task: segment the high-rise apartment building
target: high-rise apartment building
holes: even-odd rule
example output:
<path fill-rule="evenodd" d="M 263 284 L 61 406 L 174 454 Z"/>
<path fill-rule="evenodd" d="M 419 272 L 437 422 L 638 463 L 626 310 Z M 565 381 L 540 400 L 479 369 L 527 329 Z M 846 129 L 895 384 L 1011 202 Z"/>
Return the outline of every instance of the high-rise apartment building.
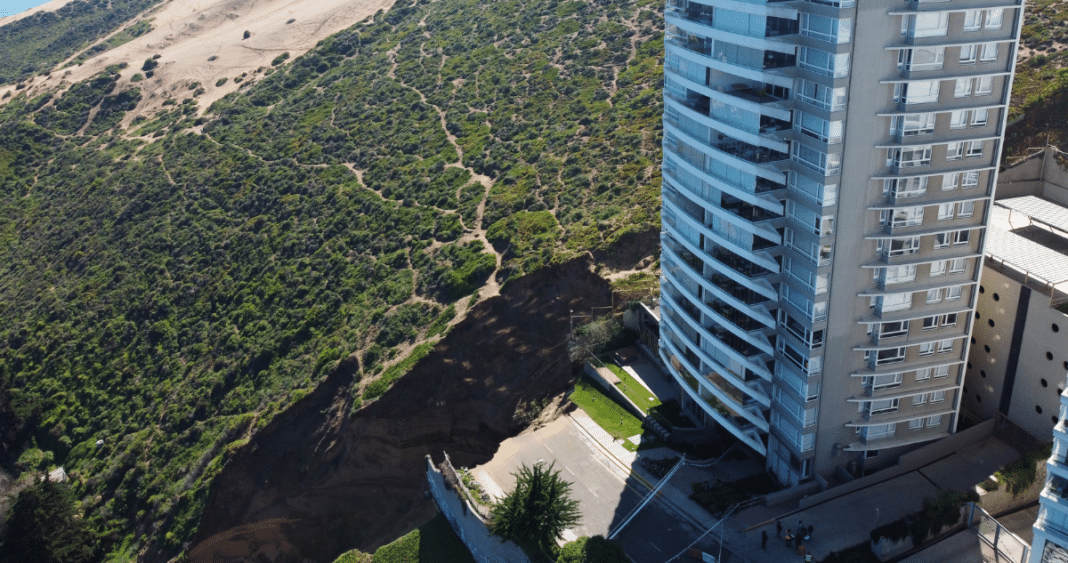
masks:
<path fill-rule="evenodd" d="M 1060 419 L 1053 429 L 1053 447 L 1052 454 L 1047 463 L 1046 485 L 1041 494 L 1039 515 L 1033 527 L 1033 540 L 1030 554 L 1029 563 L 1055 563 L 1061 561 L 1068 561 L 1068 431 L 1065 426 L 1065 418 L 1068 414 L 1068 390 L 1061 393 L 1059 414 Z"/>
<path fill-rule="evenodd" d="M 670 0 L 666 2 L 661 333 L 660 353 L 682 389 L 687 410 L 728 431 L 767 459 L 767 468 L 787 485 L 845 470 L 855 475 L 893 462 L 900 452 L 954 432 L 981 265 L 984 228 L 996 179 L 1023 4 L 994 0 L 905 1 L 901 0 Z"/>

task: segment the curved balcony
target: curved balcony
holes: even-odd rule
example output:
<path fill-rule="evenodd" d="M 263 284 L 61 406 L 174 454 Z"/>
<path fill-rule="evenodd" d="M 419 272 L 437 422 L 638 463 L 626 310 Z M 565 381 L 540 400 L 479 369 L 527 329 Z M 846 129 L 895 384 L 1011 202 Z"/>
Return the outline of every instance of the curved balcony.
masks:
<path fill-rule="evenodd" d="M 759 345 L 766 347 L 766 353 L 772 353 L 772 345 L 766 336 L 775 326 L 763 323 L 730 306 L 726 301 L 717 299 L 713 296 L 699 297 L 690 285 L 673 283 L 666 275 L 664 281 L 673 293 L 669 296 L 677 302 L 681 303 L 685 301 L 696 305 L 700 312 L 714 322 L 729 329 L 740 337 L 755 339 Z"/>
<path fill-rule="evenodd" d="M 715 191 L 730 195 L 779 215 L 784 214 L 784 205 L 778 196 L 786 189 L 783 185 L 758 176 L 739 173 L 729 180 L 716 176 L 712 171 L 726 172 L 722 166 L 711 167 L 706 171 L 702 154 L 697 164 L 692 163 L 685 157 L 671 153 L 665 153 L 662 169 L 664 175 L 677 190 L 690 192 L 695 200 L 710 201 L 715 200 Z"/>
<path fill-rule="evenodd" d="M 778 300 L 778 292 L 769 279 L 759 278 L 748 278 L 688 241 L 672 237 L 670 231 L 666 231 L 667 237 L 662 239 L 662 247 L 673 252 L 680 262 L 688 265 L 701 276 L 741 299 L 745 296 L 752 296 L 753 302 L 760 302 L 756 295 L 761 295 L 770 300 Z M 706 274 L 705 265 L 713 271 L 710 275 Z M 727 288 L 740 288 L 747 291 L 733 291 Z"/>
<path fill-rule="evenodd" d="M 776 133 L 791 130 L 793 126 L 789 121 L 725 105 L 719 102 L 712 103 L 709 97 L 702 94 L 694 99 L 685 99 L 669 92 L 664 95 L 665 104 L 664 123 L 683 132 L 701 144 L 710 144 L 715 136 L 727 136 L 752 145 L 784 153 L 788 150 L 788 145 Z"/>
<path fill-rule="evenodd" d="M 767 326 L 774 326 L 775 320 L 768 307 L 774 301 L 722 276 L 713 276 L 713 280 L 704 279 L 692 263 L 686 263 L 686 258 L 681 257 L 669 248 L 664 254 L 668 259 L 662 261 L 662 273 L 673 285 L 691 288 L 696 284 L 702 287 L 705 295 L 709 295 Z M 684 249 L 682 254 L 688 254 Z M 698 267 L 701 261 L 696 261 Z"/>
<path fill-rule="evenodd" d="M 793 71 L 796 67 L 796 56 L 770 51 L 751 50 L 763 55 L 752 56 L 747 60 L 740 60 L 736 57 L 719 56 L 720 52 L 713 56 L 714 40 L 689 34 L 684 36 L 665 36 L 665 51 L 674 52 L 690 61 L 714 70 L 742 79 L 756 81 L 786 88 L 793 88 Z"/>
<path fill-rule="evenodd" d="M 748 384 L 731 375 L 716 362 L 708 363 L 702 352 L 695 352 L 677 340 L 677 334 L 673 337 L 662 339 L 662 348 L 666 348 L 679 363 L 679 367 L 695 379 L 699 386 L 707 390 L 750 424 L 767 431 L 767 423 L 763 413 L 771 405 L 771 398 L 760 385 L 760 379 Z M 700 367 L 706 363 L 712 372 L 719 372 L 713 378 L 702 374 Z M 685 354 L 679 350 L 685 348 Z M 687 381 L 692 388 L 693 384 Z"/>
<path fill-rule="evenodd" d="M 777 231 L 772 228 L 765 230 L 757 230 L 732 213 L 725 213 L 722 207 L 707 213 L 712 216 L 707 220 L 703 220 L 706 216 L 703 207 L 689 200 L 669 187 L 663 191 L 663 205 L 662 219 L 676 229 L 682 228 L 676 221 L 683 220 L 688 228 L 695 230 L 718 245 L 725 247 L 764 267 L 777 268 L 778 264 L 764 251 L 781 245 L 781 238 Z M 776 240 L 770 241 L 760 237 L 775 237 Z"/>
<path fill-rule="evenodd" d="M 735 360 L 746 365 L 751 364 L 760 367 L 760 358 L 771 354 L 771 348 L 765 337 L 765 343 L 753 342 L 754 338 L 737 329 L 743 336 L 737 334 L 727 327 L 714 321 L 711 316 L 702 317 L 702 308 L 683 298 L 673 296 L 666 292 L 662 292 L 662 301 L 671 305 L 673 309 L 685 313 L 687 323 L 702 336 L 703 341 L 715 340 L 729 348 L 726 352 Z M 768 371 L 765 366 L 763 371 Z"/>

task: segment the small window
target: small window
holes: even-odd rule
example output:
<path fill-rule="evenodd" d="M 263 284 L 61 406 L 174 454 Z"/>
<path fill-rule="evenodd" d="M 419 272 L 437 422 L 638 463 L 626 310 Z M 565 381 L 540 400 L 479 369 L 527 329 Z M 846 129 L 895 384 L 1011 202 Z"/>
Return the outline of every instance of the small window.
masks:
<path fill-rule="evenodd" d="M 969 141 L 965 155 L 968 158 L 977 158 L 983 156 L 983 141 Z"/>
<path fill-rule="evenodd" d="M 959 62 L 961 64 L 966 64 L 975 63 L 977 59 L 978 46 L 973 44 L 969 45 L 964 45 L 960 47 Z"/>
<path fill-rule="evenodd" d="M 938 342 L 938 352 L 939 354 L 952 352 L 953 348 L 953 339 L 946 339 Z"/>
<path fill-rule="evenodd" d="M 935 391 L 930 394 L 930 401 L 933 405 L 933 403 L 945 402 L 946 392 L 944 389 L 939 391 Z"/>
<path fill-rule="evenodd" d="M 1042 414 L 1043 410 L 1041 406 L 1037 405 L 1035 407 L 1036 414 Z"/>
<path fill-rule="evenodd" d="M 981 379 L 982 378 L 986 378 L 987 376 L 986 371 L 981 369 L 980 372 Z"/>
<path fill-rule="evenodd" d="M 993 42 L 982 44 L 980 59 L 981 62 L 993 62 L 997 60 L 998 56 L 998 44 Z"/>
<path fill-rule="evenodd" d="M 963 98 L 971 96 L 973 78 L 958 78 L 955 83 L 954 96 L 956 98 Z"/>
<path fill-rule="evenodd" d="M 1003 22 L 1003 9 L 999 8 L 986 10 L 986 15 L 985 28 L 989 30 L 997 29 L 1001 29 Z"/>
<path fill-rule="evenodd" d="M 999 301 L 1000 299 L 1000 298 L 999 294 L 995 292 L 993 295 L 993 300 L 995 301 Z"/>
<path fill-rule="evenodd" d="M 1051 326 L 1051 330 L 1055 333 L 1059 332 L 1059 326 L 1055 323 L 1054 322 Z"/>
<path fill-rule="evenodd" d="M 1046 354 L 1046 356 L 1047 360 L 1052 361 L 1054 356 L 1053 356 L 1052 352 L 1047 351 Z"/>
<path fill-rule="evenodd" d="M 947 145 L 946 160 L 948 161 L 963 159 L 965 142 L 952 142 Z"/>
<path fill-rule="evenodd" d="M 925 420 L 923 418 L 910 420 L 908 425 L 909 429 L 919 429 L 923 428 L 923 420 Z"/>
<path fill-rule="evenodd" d="M 987 125 L 989 117 L 989 110 L 986 108 L 982 108 L 971 111 L 971 126 L 975 127 L 979 127 Z"/>
<path fill-rule="evenodd" d="M 988 345 L 984 345 L 984 351 L 987 353 L 991 352 L 990 351 L 990 346 Z"/>
<path fill-rule="evenodd" d="M 995 326 L 995 321 L 992 319 L 988 319 L 988 326 L 992 328 Z"/>
<path fill-rule="evenodd" d="M 922 356 L 926 356 L 934 354 L 935 342 L 929 342 L 927 343 L 923 343 L 918 346 L 918 355 Z"/>
<path fill-rule="evenodd" d="M 966 10 L 964 13 L 963 31 L 970 32 L 982 30 L 983 18 L 983 10 Z"/>
<path fill-rule="evenodd" d="M 1043 388 L 1048 387 L 1048 383 L 1046 379 L 1042 378 L 1041 380 L 1040 378 L 1040 384 Z"/>

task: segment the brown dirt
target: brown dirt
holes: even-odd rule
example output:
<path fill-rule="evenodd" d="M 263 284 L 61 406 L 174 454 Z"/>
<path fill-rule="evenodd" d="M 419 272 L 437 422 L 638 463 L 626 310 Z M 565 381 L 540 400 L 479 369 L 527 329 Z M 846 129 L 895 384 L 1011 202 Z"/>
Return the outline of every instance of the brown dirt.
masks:
<path fill-rule="evenodd" d="M 313 393 L 276 418 L 235 455 L 216 480 L 189 555 L 189 561 L 268 562 L 329 561 L 347 549 L 371 551 L 417 526 L 435 512 L 432 501 L 427 501 L 423 458 L 430 453 L 438 461 L 446 450 L 456 465 L 470 467 L 490 461 L 501 441 L 523 430 L 513 419 L 518 404 L 558 394 L 573 384 L 574 374 L 565 349 L 569 311 L 607 305 L 611 296 L 606 282 L 591 272 L 592 261 L 587 256 L 520 278 L 507 285 L 500 295 L 478 304 L 410 373 L 400 379 L 386 395 L 349 416 L 356 362 L 345 362 Z"/>

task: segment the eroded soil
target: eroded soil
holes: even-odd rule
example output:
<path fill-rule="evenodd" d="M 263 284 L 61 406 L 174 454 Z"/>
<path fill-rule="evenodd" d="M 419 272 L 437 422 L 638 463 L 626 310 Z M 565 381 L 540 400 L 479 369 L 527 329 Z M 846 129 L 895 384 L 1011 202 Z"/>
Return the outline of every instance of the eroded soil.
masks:
<path fill-rule="evenodd" d="M 581 311 L 610 304 L 608 284 L 591 271 L 591 260 L 582 258 L 528 275 L 505 286 L 501 294 L 478 304 L 417 366 L 381 398 L 350 415 L 352 386 L 357 376 L 355 360 L 342 364 L 316 391 L 278 417 L 237 453 L 217 479 L 188 559 L 197 562 L 248 562 L 332 561 L 341 551 L 356 548 L 369 552 L 413 528 L 433 514 L 435 507 L 425 496 L 424 456 L 430 454 L 439 462 L 446 451 L 457 466 L 474 466 L 490 460 L 502 441 L 523 429 L 512 420 L 519 404 L 561 393 L 575 380 L 566 349 L 570 310 Z"/>

